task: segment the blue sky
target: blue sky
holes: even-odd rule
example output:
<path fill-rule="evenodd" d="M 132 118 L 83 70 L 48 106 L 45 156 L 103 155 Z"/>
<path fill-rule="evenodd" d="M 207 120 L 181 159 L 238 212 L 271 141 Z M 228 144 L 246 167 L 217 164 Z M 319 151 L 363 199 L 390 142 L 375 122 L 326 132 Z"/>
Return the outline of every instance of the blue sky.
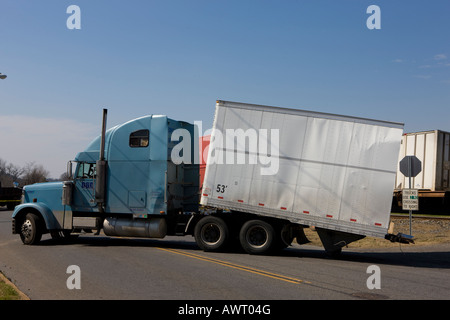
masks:
<path fill-rule="evenodd" d="M 56 177 L 65 170 L 65 164 L 87 145 L 100 132 L 101 108 L 109 108 L 108 121 L 109 127 L 146 114 L 165 114 L 175 119 L 192 122 L 202 120 L 204 129 L 211 127 L 216 99 L 287 107 L 402 122 L 407 132 L 438 129 L 450 132 L 450 2 L 441 0 L 420 1 L 308 0 L 240 0 L 166 0 L 162 1 L 46 0 L 0 0 L 0 72 L 9 76 L 0 82 L 0 158 L 21 165 L 32 160 L 41 164 Z M 381 30 L 370 30 L 366 27 L 367 7 L 373 4 L 381 8 Z M 69 30 L 65 23 L 70 16 L 65 10 L 73 4 L 81 8 L 81 30 Z"/>

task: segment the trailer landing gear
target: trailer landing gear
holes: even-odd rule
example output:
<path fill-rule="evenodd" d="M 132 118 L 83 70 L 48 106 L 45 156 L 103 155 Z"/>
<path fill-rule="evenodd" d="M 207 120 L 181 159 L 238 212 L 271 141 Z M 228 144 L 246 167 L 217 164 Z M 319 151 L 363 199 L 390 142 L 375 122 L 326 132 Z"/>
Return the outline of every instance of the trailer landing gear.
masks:
<path fill-rule="evenodd" d="M 342 247 L 346 246 L 350 243 L 361 239 L 366 237 L 362 235 L 352 234 L 344 232 L 329 230 L 315 227 L 315 228 L 324 247 L 327 254 L 334 258 L 338 257 L 342 251 Z"/>

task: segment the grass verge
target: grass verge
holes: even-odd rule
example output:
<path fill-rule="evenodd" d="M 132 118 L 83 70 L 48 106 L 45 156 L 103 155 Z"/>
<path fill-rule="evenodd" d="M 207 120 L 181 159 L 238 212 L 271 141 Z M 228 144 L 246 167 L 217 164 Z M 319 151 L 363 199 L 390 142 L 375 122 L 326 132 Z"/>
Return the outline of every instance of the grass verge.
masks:
<path fill-rule="evenodd" d="M 0 300 L 30 300 L 26 296 L 17 289 L 0 271 Z"/>

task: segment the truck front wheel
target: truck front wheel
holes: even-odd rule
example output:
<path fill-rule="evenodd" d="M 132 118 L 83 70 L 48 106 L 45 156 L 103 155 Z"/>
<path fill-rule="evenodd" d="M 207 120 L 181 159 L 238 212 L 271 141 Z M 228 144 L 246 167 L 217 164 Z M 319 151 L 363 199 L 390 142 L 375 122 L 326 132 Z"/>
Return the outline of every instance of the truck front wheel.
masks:
<path fill-rule="evenodd" d="M 275 232 L 273 227 L 268 223 L 264 221 L 260 220 L 252 220 L 245 222 L 240 231 L 239 237 L 242 248 L 248 253 L 253 254 L 263 254 L 267 253 L 273 249 L 274 247 Z"/>
<path fill-rule="evenodd" d="M 42 234 L 41 220 L 40 217 L 32 213 L 27 213 L 20 227 L 20 237 L 22 241 L 25 245 L 32 245 L 36 244 L 41 240 Z"/>
<path fill-rule="evenodd" d="M 202 250 L 207 251 L 216 251 L 223 250 L 226 246 L 228 242 L 229 238 L 229 232 L 228 227 L 224 220 L 218 217 L 212 216 L 206 216 L 199 221 L 195 227 L 194 234 L 195 239 L 197 244 Z"/>

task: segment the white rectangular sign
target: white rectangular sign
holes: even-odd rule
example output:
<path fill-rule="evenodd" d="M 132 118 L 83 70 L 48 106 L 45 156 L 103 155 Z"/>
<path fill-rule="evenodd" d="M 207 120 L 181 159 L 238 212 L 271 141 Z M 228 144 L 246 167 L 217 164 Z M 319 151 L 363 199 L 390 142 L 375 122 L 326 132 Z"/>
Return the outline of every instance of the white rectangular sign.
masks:
<path fill-rule="evenodd" d="M 403 189 L 402 194 L 402 208 L 403 210 L 407 210 L 418 211 L 419 209 L 419 203 L 418 190 L 416 189 Z"/>

